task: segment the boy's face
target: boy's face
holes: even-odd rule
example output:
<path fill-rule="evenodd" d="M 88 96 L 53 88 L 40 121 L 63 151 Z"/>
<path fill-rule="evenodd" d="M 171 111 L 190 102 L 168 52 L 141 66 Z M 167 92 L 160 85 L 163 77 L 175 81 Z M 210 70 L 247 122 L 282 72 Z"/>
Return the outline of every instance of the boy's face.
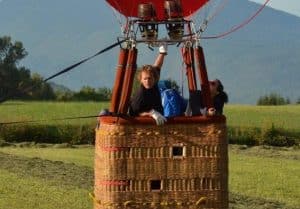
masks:
<path fill-rule="evenodd" d="M 149 89 L 153 87 L 155 82 L 154 79 L 154 78 L 151 74 L 151 73 L 146 72 L 142 72 L 141 77 L 141 82 L 140 80 L 141 84 L 145 87 L 143 88 Z"/>

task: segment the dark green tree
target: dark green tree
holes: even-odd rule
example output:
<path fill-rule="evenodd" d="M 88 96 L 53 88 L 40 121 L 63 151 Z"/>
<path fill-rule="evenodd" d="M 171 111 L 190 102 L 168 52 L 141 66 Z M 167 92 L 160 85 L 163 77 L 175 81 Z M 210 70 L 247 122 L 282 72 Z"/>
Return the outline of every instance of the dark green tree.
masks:
<path fill-rule="evenodd" d="M 290 104 L 290 100 L 291 99 L 287 98 L 286 99 L 279 94 L 275 93 L 270 93 L 272 94 L 262 96 L 258 99 L 257 104 L 258 105 L 285 105 Z"/>
<path fill-rule="evenodd" d="M 29 92 L 28 91 L 29 97 L 28 99 L 33 100 L 55 100 L 56 98 L 56 96 L 50 84 L 46 83 L 43 82 L 43 78 L 38 74 L 37 73 L 33 73 L 31 77 L 31 82 L 30 86 L 34 86 L 33 87 Z"/>
<path fill-rule="evenodd" d="M 0 37 L 0 101 L 8 97 L 17 98 L 23 95 L 20 89 L 26 84 L 30 83 L 30 71 L 24 67 L 18 67 L 19 62 L 25 57 L 27 56 L 27 53 L 23 46 L 22 42 L 17 41 L 14 43 L 12 43 L 11 38 L 7 36 L 3 36 L 5 37 Z"/>
<path fill-rule="evenodd" d="M 101 87 L 103 88 L 99 88 L 98 87 L 97 92 L 99 95 L 101 101 L 108 101 L 110 100 L 112 95 L 112 91 L 111 89 L 106 87 Z"/>
<path fill-rule="evenodd" d="M 52 88 L 49 84 L 43 83 L 43 79 L 40 75 L 36 74 L 31 74 L 30 70 L 25 67 L 19 65 L 20 61 L 25 58 L 28 54 L 23 46 L 22 42 L 18 41 L 13 43 L 9 36 L 0 37 L 0 102 L 4 101 L 7 99 L 25 99 L 44 100 L 48 100 L 55 99 L 55 95 Z"/>
<path fill-rule="evenodd" d="M 177 82 L 177 81 L 174 80 L 170 78 L 168 78 L 167 81 L 170 82 L 171 86 L 171 88 L 177 90 L 178 92 L 180 88 Z"/>
<path fill-rule="evenodd" d="M 96 89 L 89 86 L 83 86 L 79 92 L 74 93 L 73 98 L 73 100 L 82 101 L 106 101 L 110 100 L 112 92 L 111 93 L 111 89 L 105 87 L 97 89 L 96 91 Z"/>

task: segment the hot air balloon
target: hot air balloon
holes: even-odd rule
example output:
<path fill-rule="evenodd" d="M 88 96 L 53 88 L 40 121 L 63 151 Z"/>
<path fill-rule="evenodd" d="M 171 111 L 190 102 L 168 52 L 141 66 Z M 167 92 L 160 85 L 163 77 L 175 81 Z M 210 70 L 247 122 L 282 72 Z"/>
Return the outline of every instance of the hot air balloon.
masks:
<path fill-rule="evenodd" d="M 222 0 L 165 0 L 151 0 L 153 1 L 145 0 L 107 0 L 106 2 L 120 14 L 121 14 L 126 23 L 124 23 L 124 37 L 129 37 L 134 38 L 136 42 L 158 43 L 158 30 L 160 25 L 165 25 L 170 39 L 168 40 L 165 39 L 160 41 L 172 43 L 172 42 L 185 41 L 180 39 L 186 37 L 190 37 L 191 35 L 195 35 L 202 31 L 203 33 L 203 27 L 196 31 L 195 25 L 197 21 L 193 21 L 191 17 L 197 16 L 200 10 L 205 10 L 206 17 L 203 18 L 201 26 L 206 26 L 208 21 L 215 15 L 215 9 L 217 13 L 224 4 L 219 5 Z M 142 40 L 136 40 L 139 38 L 136 32 L 136 28 L 140 29 Z M 223 0 L 223 1 L 227 2 L 227 0 Z"/>
<path fill-rule="evenodd" d="M 194 0 L 174 1 L 152 0 L 153 1 L 141 0 L 134 0 L 130 1 L 126 0 L 107 0 L 108 3 L 118 11 L 122 14 L 127 17 L 134 17 L 138 18 L 139 16 L 139 9 L 138 11 L 139 5 L 147 4 L 151 4 L 156 12 L 157 21 L 158 20 L 166 20 L 167 18 L 165 12 L 165 5 L 167 4 L 171 5 L 170 4 L 174 7 L 173 5 L 179 4 L 181 8 L 181 16 L 186 17 L 190 16 L 199 10 L 202 6 L 206 4 L 209 0 Z"/>
<path fill-rule="evenodd" d="M 223 209 L 228 209 L 228 162 L 226 130 L 226 119 L 224 115 L 212 115 L 182 116 L 170 118 L 164 126 L 157 126 L 151 117 L 131 117 L 127 115 L 134 77 L 137 68 L 138 44 L 146 44 L 154 48 L 164 41 L 171 45 L 182 45 L 181 52 L 185 64 L 189 91 L 197 91 L 197 81 L 203 93 L 202 100 L 207 109 L 213 107 L 209 89 L 208 79 L 204 55 L 200 42 L 203 24 L 197 29 L 194 22 L 191 18 L 211 1 L 204 0 L 106 0 L 124 19 L 125 25 L 121 39 L 126 42 L 120 49 L 109 115 L 99 117 L 100 124 L 96 131 L 95 154 L 95 162 L 94 209 L 113 208 L 134 208 L 138 209 L 163 208 L 194 209 L 198 208 Z"/>

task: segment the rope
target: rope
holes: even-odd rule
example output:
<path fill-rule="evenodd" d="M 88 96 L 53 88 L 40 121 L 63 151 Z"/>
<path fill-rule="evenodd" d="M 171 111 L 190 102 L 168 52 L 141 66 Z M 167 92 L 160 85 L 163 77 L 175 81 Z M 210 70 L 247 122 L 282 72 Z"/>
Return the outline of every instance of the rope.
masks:
<path fill-rule="evenodd" d="M 89 196 L 93 201 L 94 202 L 97 204 L 101 205 L 101 201 L 96 199 L 94 194 L 93 193 L 89 193 Z"/>
<path fill-rule="evenodd" d="M 207 18 L 207 20 L 208 22 L 212 20 L 222 11 L 223 11 L 223 10 L 228 3 L 229 3 L 229 0 L 223 0 L 223 3 L 219 5 L 214 13 Z"/>
<path fill-rule="evenodd" d="M 200 38 L 202 39 L 215 39 L 222 38 L 228 35 L 237 31 L 242 28 L 248 24 L 258 16 L 263 10 L 271 0 L 266 0 L 264 4 L 251 16 L 243 22 L 240 24 L 231 28 L 229 31 L 222 33 L 218 35 L 210 36 L 206 36 Z"/>
<path fill-rule="evenodd" d="M 223 3 L 218 6 L 213 14 L 207 16 L 207 19 L 206 17 L 201 25 L 199 30 L 201 33 L 205 31 L 209 22 L 215 18 L 225 7 L 229 1 L 230 0 L 223 0 Z"/>
<path fill-rule="evenodd" d="M 207 200 L 207 197 L 200 197 L 198 201 L 196 203 L 197 206 L 203 204 L 205 204 Z"/>
<path fill-rule="evenodd" d="M 189 201 L 191 202 L 181 202 L 173 201 L 167 202 L 169 201 L 154 202 L 150 202 L 140 201 L 142 202 L 137 201 L 129 200 L 122 203 L 104 202 L 100 201 L 102 200 L 97 200 L 94 194 L 93 193 L 89 193 L 89 195 L 93 201 L 94 202 L 99 205 L 108 206 L 118 206 L 121 204 L 126 208 L 131 205 L 149 205 L 153 206 L 157 205 L 164 206 L 170 206 L 175 205 L 179 206 L 186 205 L 194 205 L 198 206 L 205 205 L 207 202 L 208 198 L 206 197 L 201 197 L 195 202 Z"/>
<path fill-rule="evenodd" d="M 70 66 L 65 68 L 43 80 L 42 82 L 32 86 L 30 86 L 20 91 L 23 93 L 27 93 L 35 88 L 42 83 L 45 83 L 50 80 L 63 74 L 68 72 L 82 64 L 105 52 L 110 50 L 117 46 L 126 41 L 127 40 L 121 40 L 123 41 L 118 41 L 115 43 L 103 49 L 95 54 L 80 61 Z M 0 103 L 2 103 L 10 99 L 15 95 L 13 94 L 8 95 L 8 96 L 0 98 Z"/>
<path fill-rule="evenodd" d="M 28 120 L 18 121 L 4 122 L 0 122 L 0 126 L 3 125 L 9 125 L 20 124 L 33 123 L 37 123 L 51 121 L 59 121 L 70 120 L 83 119 L 100 118 L 108 115 L 87 115 L 85 116 L 76 116 L 60 118 L 54 118 L 39 120 Z M 109 115 L 109 116 L 117 117 L 118 119 L 121 118 L 127 118 L 129 117 L 125 114 L 115 113 L 110 112 Z"/>
<path fill-rule="evenodd" d="M 124 33 L 125 27 L 127 26 L 124 26 L 122 22 L 121 15 L 119 15 L 118 17 L 117 12 L 113 7 L 110 7 L 112 11 L 112 12 L 116 19 L 120 27 L 121 32 Z"/>
<path fill-rule="evenodd" d="M 5 122 L 1 122 L 0 125 L 9 125 L 20 124 L 33 123 L 37 123 L 51 121 L 57 121 L 70 120 L 81 119 L 85 119 L 101 117 L 102 116 L 96 115 L 91 115 L 89 116 L 79 116 L 73 117 L 57 118 L 48 119 L 38 120 L 29 120 L 19 121 Z"/>

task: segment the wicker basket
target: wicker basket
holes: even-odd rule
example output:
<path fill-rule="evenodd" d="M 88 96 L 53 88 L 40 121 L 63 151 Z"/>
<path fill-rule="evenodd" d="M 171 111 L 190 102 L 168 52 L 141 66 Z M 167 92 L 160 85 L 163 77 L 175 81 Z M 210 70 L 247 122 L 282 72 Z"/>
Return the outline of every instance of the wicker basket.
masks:
<path fill-rule="evenodd" d="M 127 208 L 146 209 L 151 208 L 162 209 L 194 209 L 198 208 L 215 209 L 228 209 L 228 155 L 226 133 L 226 118 L 221 116 L 201 117 L 179 118 L 173 119 L 163 126 L 156 126 L 150 118 L 136 118 L 131 120 L 114 117 L 102 117 L 100 127 L 96 130 L 95 169 L 95 183 L 94 188 L 95 200 L 94 209 L 107 209 Z"/>

